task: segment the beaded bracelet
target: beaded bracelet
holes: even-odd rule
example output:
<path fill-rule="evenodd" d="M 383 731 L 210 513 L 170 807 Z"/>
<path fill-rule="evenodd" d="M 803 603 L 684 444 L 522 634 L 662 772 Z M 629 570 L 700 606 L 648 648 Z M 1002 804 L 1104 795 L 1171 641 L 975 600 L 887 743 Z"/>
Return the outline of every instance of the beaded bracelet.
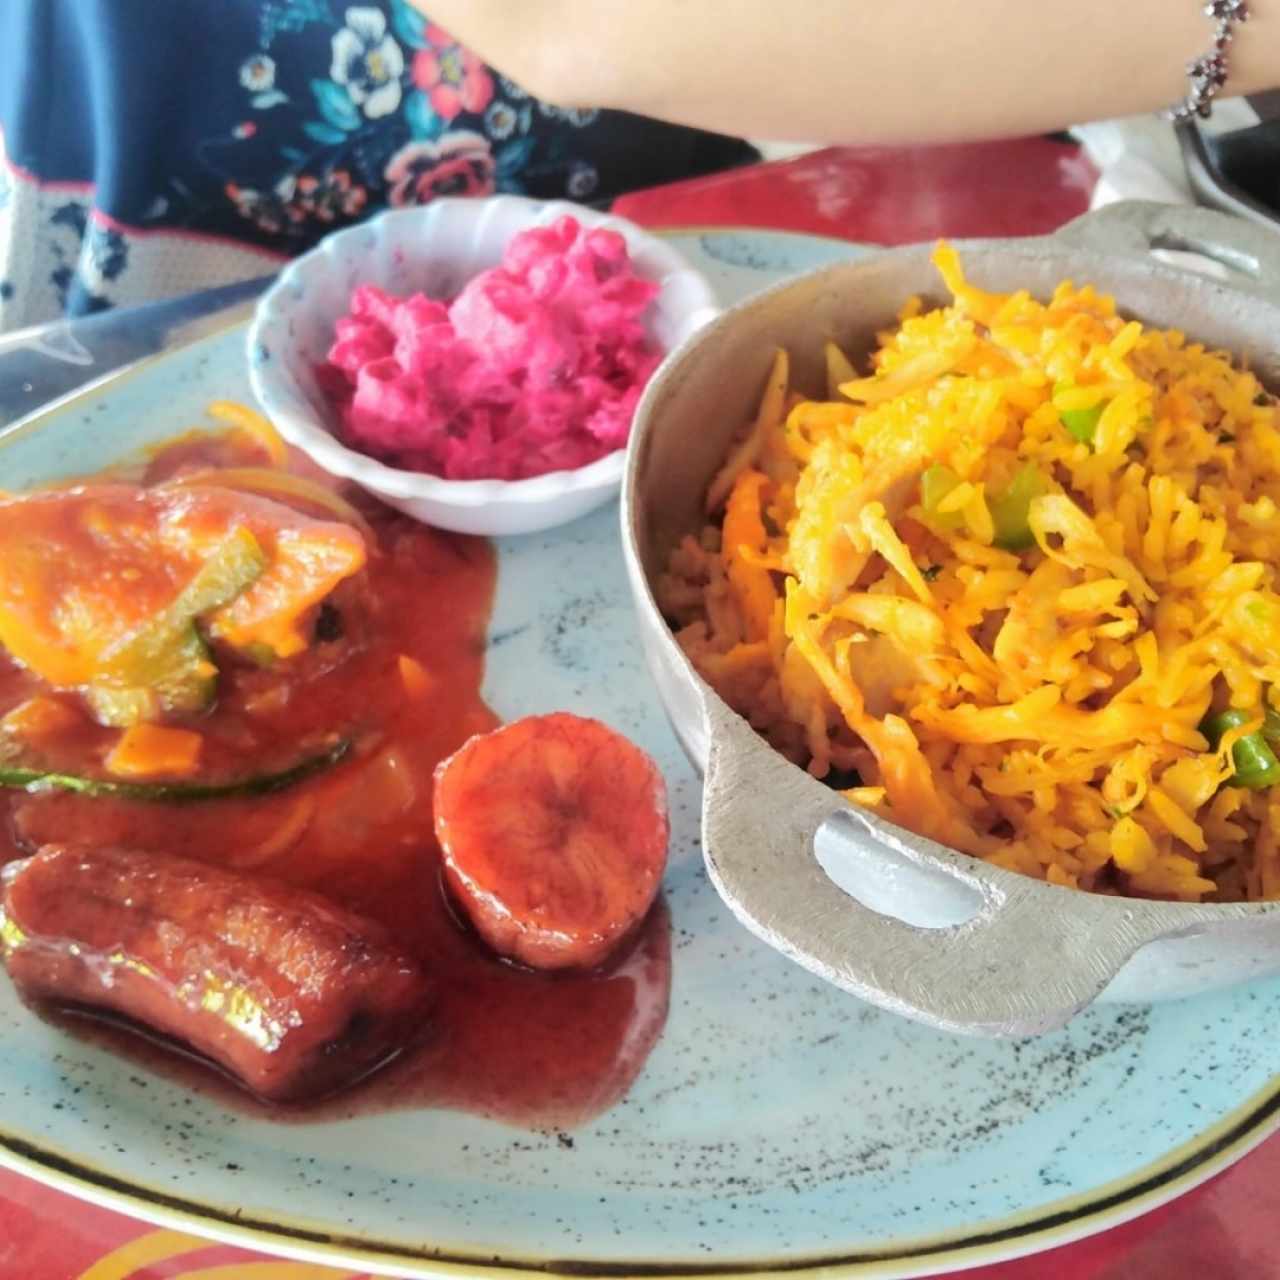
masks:
<path fill-rule="evenodd" d="M 1215 25 L 1213 47 L 1211 51 L 1194 60 L 1187 65 L 1190 88 L 1186 99 L 1168 110 L 1167 117 L 1176 122 L 1186 121 L 1197 117 L 1206 118 L 1210 115 L 1213 100 L 1228 79 L 1228 52 L 1234 37 L 1233 25 L 1247 21 L 1249 12 L 1247 0 L 1209 0 L 1202 11 Z"/>

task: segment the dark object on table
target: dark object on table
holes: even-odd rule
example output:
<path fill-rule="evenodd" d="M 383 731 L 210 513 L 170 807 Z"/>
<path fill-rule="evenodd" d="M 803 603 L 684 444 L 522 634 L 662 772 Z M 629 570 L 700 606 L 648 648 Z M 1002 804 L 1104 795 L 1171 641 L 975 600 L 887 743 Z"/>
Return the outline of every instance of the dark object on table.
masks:
<path fill-rule="evenodd" d="M 1175 127 L 1192 191 L 1199 202 L 1210 207 L 1280 229 L 1280 120 L 1264 120 L 1255 126 L 1218 135 L 1206 134 L 1195 121 L 1180 121 Z"/>

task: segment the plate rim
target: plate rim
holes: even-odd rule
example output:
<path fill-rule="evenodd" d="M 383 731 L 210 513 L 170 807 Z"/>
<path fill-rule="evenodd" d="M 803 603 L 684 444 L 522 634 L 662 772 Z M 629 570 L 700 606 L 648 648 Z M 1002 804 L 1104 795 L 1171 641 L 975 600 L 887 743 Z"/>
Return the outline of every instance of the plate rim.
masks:
<path fill-rule="evenodd" d="M 376 1240 L 268 1217 L 258 1218 L 111 1173 L 46 1143 L 32 1141 L 0 1125 L 0 1166 L 68 1195 L 149 1224 L 273 1255 L 338 1267 L 358 1266 L 374 1274 L 459 1280 L 547 1273 L 597 1280 L 643 1277 L 647 1280 L 680 1280 L 708 1276 L 724 1280 L 743 1280 L 783 1274 L 802 1280 L 902 1280 L 915 1276 L 936 1275 L 1025 1256 L 1067 1245 L 1136 1218 L 1189 1192 L 1231 1166 L 1280 1129 L 1280 1077 L 1280 1073 L 1207 1128 L 1124 1177 L 1020 1213 L 989 1219 L 947 1232 L 801 1256 L 715 1262 L 592 1261 L 457 1253 Z M 230 332 L 248 329 L 248 317 L 238 314 L 179 347 L 153 353 L 59 397 L 0 430 L 0 449 L 119 383 L 150 373 L 170 357 L 225 339 Z M 771 228 L 700 225 L 657 228 L 655 234 L 673 237 L 733 234 L 875 250 L 875 245 Z"/>
<path fill-rule="evenodd" d="M 471 1255 L 371 1240 L 217 1207 L 96 1169 L 92 1164 L 0 1129 L 0 1165 L 62 1192 L 148 1223 L 264 1253 L 337 1267 L 357 1266 L 383 1275 L 425 1277 L 453 1280 L 534 1275 L 571 1275 L 577 1280 L 701 1280 L 754 1280 L 781 1275 L 801 1280 L 906 1280 L 914 1276 L 936 1275 L 1035 1254 L 1072 1243 L 1141 1216 L 1189 1192 L 1231 1166 L 1280 1129 L 1280 1078 L 1279 1074 L 1216 1123 L 1130 1175 L 1043 1206 L 948 1233 L 818 1254 L 751 1261 L 704 1262 L 594 1261 Z"/>

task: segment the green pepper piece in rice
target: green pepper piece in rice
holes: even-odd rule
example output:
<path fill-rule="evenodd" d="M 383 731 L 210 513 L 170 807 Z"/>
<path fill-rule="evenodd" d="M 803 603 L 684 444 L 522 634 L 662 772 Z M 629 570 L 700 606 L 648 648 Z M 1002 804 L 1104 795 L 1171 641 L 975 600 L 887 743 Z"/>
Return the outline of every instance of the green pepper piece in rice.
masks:
<path fill-rule="evenodd" d="M 1233 744 L 1232 755 L 1235 771 L 1227 784 L 1255 790 L 1267 789 L 1280 781 L 1280 762 L 1261 730 L 1244 735 Z M 1199 728 L 1215 750 L 1227 732 L 1258 719 L 1258 713 L 1238 708 L 1230 708 L 1205 719 Z"/>

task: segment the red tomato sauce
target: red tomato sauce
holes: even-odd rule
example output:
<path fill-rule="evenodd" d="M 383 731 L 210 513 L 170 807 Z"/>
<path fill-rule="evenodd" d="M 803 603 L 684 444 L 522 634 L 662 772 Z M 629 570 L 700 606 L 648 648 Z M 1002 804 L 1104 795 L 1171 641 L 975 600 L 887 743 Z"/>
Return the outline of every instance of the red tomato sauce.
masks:
<path fill-rule="evenodd" d="M 374 1076 L 339 1097 L 321 1103 L 273 1107 L 252 1100 L 211 1071 L 120 1027 L 59 1016 L 56 1020 L 154 1068 L 239 1105 L 284 1119 L 330 1118 L 371 1109 L 450 1107 L 532 1127 L 565 1127 L 586 1121 L 621 1098 L 637 1075 L 665 1022 L 670 983 L 670 928 L 660 901 L 623 954 L 597 973 L 550 976 L 526 971 L 496 959 L 456 917 L 444 896 L 432 819 L 432 777 L 435 766 L 471 736 L 498 723 L 481 696 L 487 624 L 496 583 L 496 558 L 488 542 L 432 530 L 377 505 L 361 504 L 379 545 L 363 574 L 339 587 L 310 647 L 300 656 L 262 669 L 247 663 L 223 666 L 214 708 L 184 722 L 204 735 L 203 772 L 240 777 L 280 767 L 300 755 L 297 744 L 337 734 L 354 744 L 342 763 L 278 794 L 177 804 L 149 803 L 68 793 L 0 791 L 0 857 L 7 862 L 48 843 L 113 845 L 168 852 L 315 890 L 383 924 L 435 981 L 439 996 L 422 1040 Z M 60 769 L 101 775 L 104 749 L 113 734 L 86 717 L 48 748 Z M 0 653 L 0 715 L 43 687 L 32 675 Z M 151 465 L 150 480 L 193 458 L 203 465 L 229 460 L 206 443 L 183 444 Z M 427 680 L 406 681 L 403 658 L 419 665 Z"/>

